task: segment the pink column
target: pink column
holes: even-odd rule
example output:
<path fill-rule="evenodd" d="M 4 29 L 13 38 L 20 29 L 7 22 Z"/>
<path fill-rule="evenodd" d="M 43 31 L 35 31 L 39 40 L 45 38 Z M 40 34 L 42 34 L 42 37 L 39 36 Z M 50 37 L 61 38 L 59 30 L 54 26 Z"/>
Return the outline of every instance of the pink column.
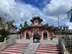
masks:
<path fill-rule="evenodd" d="M 31 39 L 31 31 L 29 31 L 29 35 Z"/>
<path fill-rule="evenodd" d="M 26 39 L 26 30 L 24 33 L 24 39 Z"/>
<path fill-rule="evenodd" d="M 34 37 L 32 35 L 32 31 L 31 33 L 31 37 Z"/>
<path fill-rule="evenodd" d="M 20 39 L 20 34 L 18 34 L 18 39 Z"/>
<path fill-rule="evenodd" d="M 55 36 L 53 32 L 52 31 L 53 39 Z"/>
<path fill-rule="evenodd" d="M 17 38 L 20 39 L 20 35 L 18 34 Z"/>
<path fill-rule="evenodd" d="M 33 36 L 33 31 L 32 33 L 32 38 Z"/>
<path fill-rule="evenodd" d="M 43 32 L 41 32 L 41 40 L 43 40 Z"/>
<path fill-rule="evenodd" d="M 49 40 L 50 39 L 50 35 L 48 31 L 47 32 L 47 39 Z"/>

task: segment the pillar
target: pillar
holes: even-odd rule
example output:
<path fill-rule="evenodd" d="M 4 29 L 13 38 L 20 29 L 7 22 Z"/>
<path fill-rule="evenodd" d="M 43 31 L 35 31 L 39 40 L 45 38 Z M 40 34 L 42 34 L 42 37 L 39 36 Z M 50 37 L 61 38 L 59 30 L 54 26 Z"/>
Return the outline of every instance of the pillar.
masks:
<path fill-rule="evenodd" d="M 32 36 L 32 31 L 30 37 L 30 38 L 34 36 Z"/>
<path fill-rule="evenodd" d="M 53 32 L 52 33 L 54 39 L 55 37 L 55 36 Z"/>
<path fill-rule="evenodd" d="M 19 39 L 19 33 L 17 36 L 17 39 Z"/>
<path fill-rule="evenodd" d="M 20 34 L 18 34 L 18 39 L 20 39 Z"/>
<path fill-rule="evenodd" d="M 26 39 L 26 30 L 24 33 L 24 39 Z"/>
<path fill-rule="evenodd" d="M 49 40 L 50 39 L 50 35 L 48 31 L 47 32 L 47 39 Z"/>
<path fill-rule="evenodd" d="M 43 40 L 43 30 L 41 33 L 41 40 Z"/>

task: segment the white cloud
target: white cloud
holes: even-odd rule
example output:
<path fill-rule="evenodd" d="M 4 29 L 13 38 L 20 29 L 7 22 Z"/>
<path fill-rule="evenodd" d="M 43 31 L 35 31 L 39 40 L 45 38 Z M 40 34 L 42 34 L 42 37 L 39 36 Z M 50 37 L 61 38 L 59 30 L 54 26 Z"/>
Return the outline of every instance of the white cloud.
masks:
<path fill-rule="evenodd" d="M 45 15 L 45 13 L 41 10 L 29 4 L 25 4 L 19 3 L 17 4 L 20 14 L 20 15 L 23 20 L 21 21 L 25 22 L 23 21 L 28 21 L 29 24 L 31 24 L 30 19 L 31 19 L 35 16 L 39 16 L 43 19 L 43 23 L 48 23 L 48 19 L 49 20 L 47 15 Z"/>
<path fill-rule="evenodd" d="M 23 23 L 24 21 L 28 21 L 29 25 L 31 23 L 30 20 L 31 18 L 32 20 L 32 17 L 36 16 L 40 16 L 44 21 L 45 23 L 47 19 L 45 19 L 46 16 L 45 15 L 42 11 L 35 7 L 29 4 L 27 4 L 23 3 L 23 4 L 20 2 L 21 3 L 17 2 L 16 4 L 15 0 L 7 0 L 3 1 L 5 0 L 0 0 L 0 14 L 1 12 L 0 16 L 2 16 L 2 17 L 7 19 L 8 20 L 15 20 L 15 23 L 14 24 L 19 26 L 20 23 L 24 24 Z"/>
<path fill-rule="evenodd" d="M 18 19 L 20 15 L 19 14 L 18 10 L 16 6 L 16 4 L 14 0 L 0 0 L 0 16 L 7 19 L 8 20 L 15 20 L 16 22 L 19 21 Z"/>
<path fill-rule="evenodd" d="M 65 25 L 69 26 L 69 29 L 72 29 L 72 22 L 67 22 L 67 24 Z"/>
<path fill-rule="evenodd" d="M 43 10 L 46 15 L 50 15 L 49 18 L 51 20 L 58 21 L 58 19 L 57 15 L 59 15 L 60 23 L 60 25 L 67 24 L 68 24 L 69 20 L 70 19 L 66 19 L 67 17 L 66 11 L 67 12 L 71 9 L 72 5 L 72 0 L 51 0 L 49 4 L 46 5 L 43 9 Z M 70 23 L 68 26 L 71 27 L 72 27 Z"/>
<path fill-rule="evenodd" d="M 69 29 L 72 29 L 72 26 L 69 26 Z"/>
<path fill-rule="evenodd" d="M 72 0 L 51 0 L 49 5 L 48 3 L 43 10 L 44 10 L 44 12 L 48 13 L 46 14 L 50 13 L 48 14 L 55 14 L 53 15 L 58 14 L 60 14 L 65 13 L 70 10 L 70 9 L 72 5 Z"/>
<path fill-rule="evenodd" d="M 66 11 L 70 10 L 72 3 L 71 5 L 72 1 L 72 0 L 51 0 L 50 4 L 48 4 L 45 6 L 46 7 L 42 9 L 44 10 L 41 10 L 29 4 L 23 3 L 22 5 L 21 1 L 19 4 L 19 2 L 15 2 L 15 0 L 0 0 L 0 16 L 1 16 L 7 19 L 8 20 L 15 20 L 15 25 L 18 25 L 18 27 L 20 23 L 24 24 L 23 23 L 24 21 L 28 21 L 29 24 L 31 24 L 30 19 L 32 19 L 32 17 L 37 16 L 39 16 L 43 19 L 44 23 L 49 23 L 50 25 L 54 25 L 52 24 L 57 25 L 57 23 L 58 19 L 56 15 L 52 16 L 48 15 L 51 13 L 51 14 L 54 13 L 52 14 L 57 14 L 57 13 L 61 15 L 59 15 L 60 19 L 60 20 L 64 20 L 67 16 L 68 15 L 62 13 L 65 12 L 63 13 L 68 12 Z M 65 21 L 64 21 L 65 23 L 67 22 Z M 6 14 L 6 15 L 5 16 L 5 14 Z M 22 21 L 23 22 L 21 22 L 21 21 Z"/>

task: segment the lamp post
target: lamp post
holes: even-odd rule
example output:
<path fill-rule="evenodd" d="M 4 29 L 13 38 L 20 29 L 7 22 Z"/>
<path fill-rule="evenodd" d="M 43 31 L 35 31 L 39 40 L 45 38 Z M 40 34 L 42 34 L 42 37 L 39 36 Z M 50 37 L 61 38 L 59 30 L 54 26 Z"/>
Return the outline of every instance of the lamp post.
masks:
<path fill-rule="evenodd" d="M 59 30 L 60 25 L 59 24 L 59 15 L 57 15 L 58 23 L 58 33 L 60 33 Z"/>
<path fill-rule="evenodd" d="M 59 41 L 61 41 L 61 30 L 59 30 L 60 28 L 60 19 L 59 15 L 57 15 L 58 21 L 58 33 L 59 37 L 58 35 Z"/>
<path fill-rule="evenodd" d="M 59 15 L 57 16 L 58 20 L 58 29 L 59 27 Z"/>

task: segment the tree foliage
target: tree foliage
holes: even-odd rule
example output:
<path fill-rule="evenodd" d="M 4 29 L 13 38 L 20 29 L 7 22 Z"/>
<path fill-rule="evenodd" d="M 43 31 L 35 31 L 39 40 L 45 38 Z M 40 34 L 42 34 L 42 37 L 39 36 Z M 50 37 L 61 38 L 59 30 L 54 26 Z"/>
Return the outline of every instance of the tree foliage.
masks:
<path fill-rule="evenodd" d="M 4 21 L 5 19 L 1 17 L 0 17 L 0 25 L 3 25 L 3 22 L 6 22 Z"/>
<path fill-rule="evenodd" d="M 21 23 L 20 25 L 21 29 L 23 27 Z"/>
<path fill-rule="evenodd" d="M 24 27 L 28 27 L 27 21 L 24 22 Z"/>
<path fill-rule="evenodd" d="M 16 21 L 13 20 L 12 21 L 8 21 L 6 22 L 10 25 L 14 25 L 12 24 Z"/>
<path fill-rule="evenodd" d="M 0 42 L 3 42 L 5 37 L 7 37 L 9 34 L 9 32 L 4 29 L 0 29 Z"/>

